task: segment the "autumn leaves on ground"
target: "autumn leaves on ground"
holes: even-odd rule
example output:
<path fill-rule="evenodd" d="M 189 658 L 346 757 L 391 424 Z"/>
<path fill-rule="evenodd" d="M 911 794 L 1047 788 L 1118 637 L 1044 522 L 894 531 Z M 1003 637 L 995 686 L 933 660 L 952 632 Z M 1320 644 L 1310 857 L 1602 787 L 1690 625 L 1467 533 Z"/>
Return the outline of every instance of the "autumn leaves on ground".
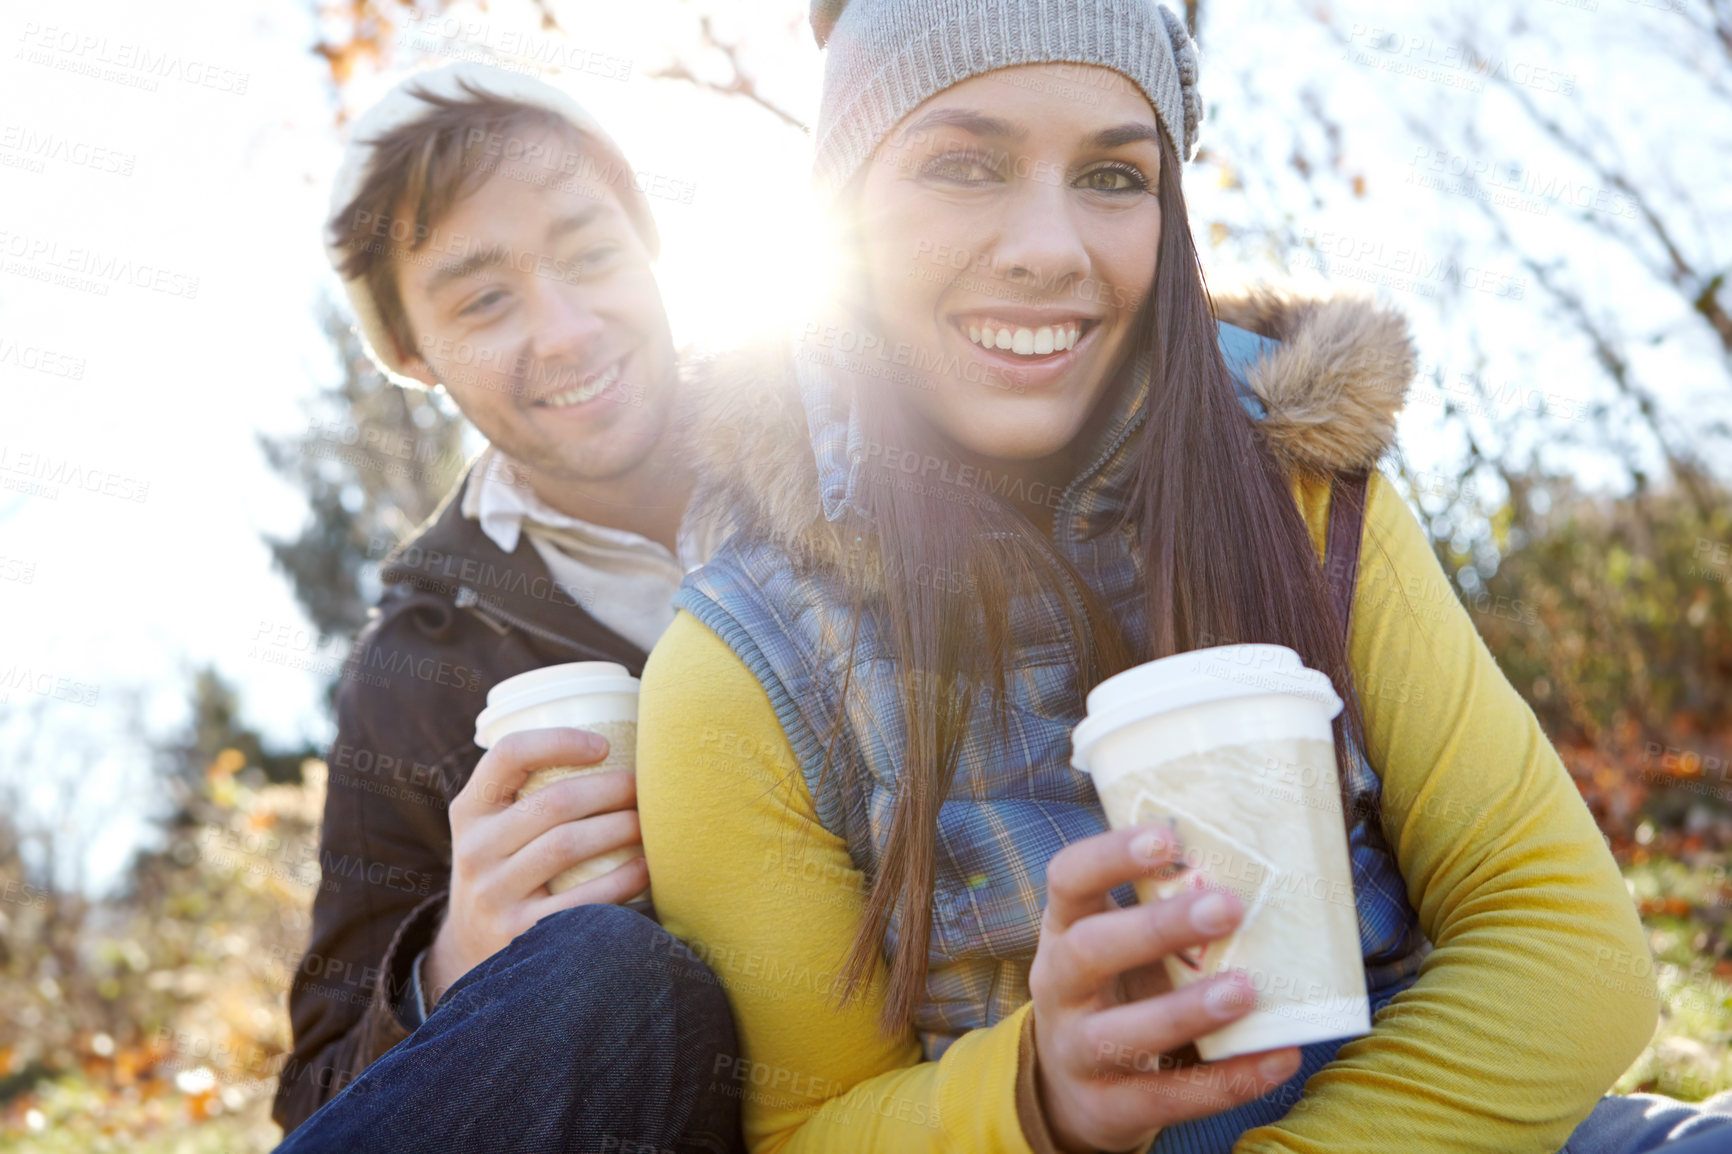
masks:
<path fill-rule="evenodd" d="M 288 1040 L 284 995 L 304 941 L 307 908 L 319 879 L 315 825 L 323 794 L 323 765 L 308 763 L 307 784 L 250 786 L 237 754 L 213 762 L 200 806 L 206 824 L 179 830 L 171 849 L 142 868 L 137 902 L 79 912 L 14 877 L 6 880 L 4 1044 L 0 1048 L 0 1151 L 236 1153 L 269 1150 L 279 1138 L 268 1109 Z M 1655 960 L 1631 959 L 1628 965 L 1654 967 L 1664 999 L 1654 1042 L 1618 1084 L 1620 1090 L 1652 1089 L 1692 1100 L 1732 1086 L 1732 880 L 1727 871 L 1732 822 L 1722 810 L 1694 804 L 1667 830 L 1644 817 L 1612 838 L 1649 931 Z M 1612 792 L 1593 785 L 1593 758 L 1571 764 L 1589 797 L 1617 807 L 1641 803 L 1624 781 Z"/>
<path fill-rule="evenodd" d="M 287 1045 L 286 991 L 305 944 L 311 900 L 320 880 L 316 827 L 323 803 L 323 764 L 307 762 L 304 785 L 270 785 L 231 748 L 214 757 L 163 851 L 140 860 L 130 898 L 97 906 L 7 880 L 18 899 L 4 906 L 4 1032 L 0 1039 L 0 1151 L 267 1151 L 279 1138 L 268 1108 Z"/>

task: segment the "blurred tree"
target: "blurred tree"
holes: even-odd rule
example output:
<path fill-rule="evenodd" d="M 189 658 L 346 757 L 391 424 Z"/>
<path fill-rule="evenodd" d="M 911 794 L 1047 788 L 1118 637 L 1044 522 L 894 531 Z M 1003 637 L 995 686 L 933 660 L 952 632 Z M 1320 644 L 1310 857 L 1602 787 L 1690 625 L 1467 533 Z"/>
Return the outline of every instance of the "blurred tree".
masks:
<path fill-rule="evenodd" d="M 1616 752 L 1626 768 L 1655 744 L 1683 742 L 1703 756 L 1732 740 L 1732 586 L 1724 559 L 1732 548 L 1732 426 L 1732 297 L 1725 286 L 1732 217 L 1724 189 L 1732 173 L 1732 9 L 1722 0 L 1639 5 L 1527 5 L 1498 0 L 1397 9 L 1346 0 L 1297 8 L 1255 0 L 1203 6 L 1209 124 L 1189 187 L 1208 208 L 1193 219 L 1220 265 L 1314 269 L 1340 291 L 1374 291 L 1410 314 L 1421 337 L 1421 371 L 1408 409 L 1431 445 L 1460 446 L 1402 477 L 1459 596 L 1502 667 L 1557 738 Z M 1317 62 L 1299 71 L 1268 68 L 1268 52 Z M 1639 94 L 1617 83 L 1632 74 L 1654 81 Z"/>
<path fill-rule="evenodd" d="M 304 491 L 311 517 L 299 534 L 292 539 L 267 539 L 275 561 L 290 579 L 299 602 L 322 637 L 346 637 L 359 629 L 378 593 L 374 571 L 386 553 L 415 529 L 435 508 L 461 474 L 465 461 L 462 444 L 463 420 L 442 394 L 400 387 L 388 380 L 366 355 L 360 338 L 336 307 L 327 304 L 322 321 L 341 372 L 338 381 L 312 401 L 307 433 L 297 438 L 261 438 L 261 446 L 270 464 Z"/>
<path fill-rule="evenodd" d="M 1553 738 L 1631 752 L 1663 735 L 1666 742 L 1690 747 L 1701 761 L 1711 743 L 1732 739 L 1732 500 L 1704 513 L 1689 494 L 1679 489 L 1649 489 L 1621 499 L 1583 492 L 1566 478 L 1512 474 L 1510 499 L 1488 509 L 1489 536 L 1500 561 L 1494 574 L 1482 574 L 1471 537 L 1465 551 L 1447 537 L 1437 545 L 1446 570 L 1457 572 L 1463 602 L 1504 672 L 1533 706 Z"/>
<path fill-rule="evenodd" d="M 1512 256 L 1540 291 L 1539 310 L 1564 336 L 1584 343 L 1612 394 L 1598 429 L 1602 441 L 1620 448 L 1638 493 L 1653 480 L 1643 458 L 1658 455 L 1661 479 L 1675 483 L 1705 518 L 1727 494 L 1707 465 L 1716 442 L 1724 449 L 1732 432 L 1723 414 L 1665 399 L 1678 396 L 1665 361 L 1635 350 L 1686 349 L 1703 386 L 1732 395 L 1732 298 L 1726 287 L 1727 199 L 1719 180 L 1679 179 L 1677 141 L 1639 131 L 1618 133 L 1598 109 L 1551 100 L 1533 72 L 1507 66 L 1514 45 L 1548 44 L 1519 9 L 1494 25 L 1492 16 L 1460 14 L 1443 30 L 1469 59 L 1489 62 L 1481 71 L 1499 109 L 1515 108 L 1525 130 L 1544 143 L 1551 155 L 1513 157 L 1498 145 L 1486 102 L 1459 106 L 1457 118 L 1407 118 L 1415 137 L 1445 154 L 1469 157 L 1456 184 L 1467 204 L 1490 225 L 1498 247 Z M 1611 14 L 1630 56 L 1674 64 L 1667 81 L 1679 89 L 1666 97 L 1696 125 L 1718 134 L 1722 151 L 1732 140 L 1732 6 L 1713 3 L 1651 5 Z M 1610 282 L 1594 274 L 1591 263 L 1525 225 L 1534 216 L 1532 198 L 1559 194 L 1576 243 L 1599 248 L 1635 275 Z M 1650 320 L 1627 306 L 1636 295 L 1670 298 L 1673 308 Z M 1613 93 L 1580 93 L 1612 112 Z"/>
<path fill-rule="evenodd" d="M 319 883 L 317 839 L 325 776 L 323 763 L 309 761 L 301 784 L 267 784 L 261 766 L 232 746 L 178 775 L 181 805 L 192 820 L 167 830 L 163 843 L 136 856 L 125 891 L 95 898 L 44 879 L 25 850 L 33 834 L 18 831 L 15 791 L 0 809 L 0 980 L 0 1150 L 269 1150 L 281 1135 L 267 1117 L 276 1074 L 286 1059 L 289 1037 L 282 1001 L 308 935 L 310 903 Z M 206 1126 L 219 1115 L 233 1115 L 207 1142 L 190 1141 L 182 1128 Z M 217 732 L 201 724 L 175 757 Z M 46 1136 L 27 1135 L 22 1123 L 27 1110 L 42 1117 L 30 1127 Z"/>
<path fill-rule="evenodd" d="M 1234 34 L 1215 41 L 1205 75 L 1211 117 L 1198 167 L 1228 193 L 1217 220 L 1197 223 L 1237 262 L 1313 267 L 1344 288 L 1390 280 L 1402 305 L 1448 335 L 1449 348 L 1426 348 L 1422 380 L 1442 414 L 1441 431 L 1464 445 L 1463 470 L 1503 484 L 1516 472 L 1564 473 L 1590 462 L 1634 490 L 1656 482 L 1678 486 L 1704 516 L 1724 496 L 1728 470 L 1709 476 L 1732 444 L 1732 298 L 1725 283 L 1732 217 L 1724 190 L 1732 167 L 1732 13 L 1725 0 L 1624 5 L 1484 3 L 1453 0 L 1420 11 L 1348 2 L 1300 7 L 1243 0 L 1207 6 L 1198 16 Z M 1283 50 L 1317 59 L 1291 90 L 1273 90 L 1246 30 L 1280 24 Z M 1578 380 L 1537 380 L 1520 369 L 1561 351 L 1586 370 Z M 1398 205 L 1399 230 L 1385 235 L 1352 221 Z M 1664 78 L 1665 89 L 1636 94 L 1611 82 L 1628 74 Z M 1488 292 L 1472 271 L 1505 274 L 1511 292 Z M 1346 221 L 1341 245 L 1320 245 L 1317 233 Z M 1362 99 L 1367 82 L 1378 92 L 1374 106 Z"/>
<path fill-rule="evenodd" d="M 320 756 L 320 751 L 309 745 L 287 750 L 268 750 L 261 736 L 241 720 L 238 691 L 213 667 L 207 666 L 193 674 L 191 689 L 191 715 L 180 734 L 159 744 L 156 750 L 165 778 L 175 791 L 175 812 L 166 823 L 169 829 L 184 828 L 194 821 L 189 798 L 202 790 L 207 769 L 225 751 L 234 751 L 264 782 L 299 782 L 303 761 Z"/>

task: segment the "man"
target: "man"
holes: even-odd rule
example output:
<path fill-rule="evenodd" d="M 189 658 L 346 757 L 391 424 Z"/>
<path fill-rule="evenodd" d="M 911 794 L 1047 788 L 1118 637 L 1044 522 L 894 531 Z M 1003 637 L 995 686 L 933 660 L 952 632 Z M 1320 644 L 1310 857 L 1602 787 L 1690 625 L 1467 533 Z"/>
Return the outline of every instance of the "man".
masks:
<path fill-rule="evenodd" d="M 737 1100 L 713 1074 L 737 1052 L 725 998 L 704 965 L 641 913 L 620 906 L 649 882 L 643 857 L 552 897 L 544 882 L 574 864 L 639 842 L 632 775 L 618 771 L 565 779 L 519 802 L 514 793 L 535 768 L 599 762 L 606 742 L 571 728 L 513 734 L 484 755 L 474 742 L 474 719 L 499 680 L 550 664 L 601 659 L 636 672 L 672 616 L 671 594 L 709 547 L 700 528 L 682 522 L 694 481 L 675 444 L 679 383 L 670 330 L 651 267 L 658 243 L 654 221 L 615 145 L 574 101 L 537 80 L 463 63 L 400 84 L 357 125 L 336 184 L 327 245 L 374 358 L 400 382 L 443 388 L 491 443 L 423 529 L 383 565 L 384 596 L 352 653 L 339 696 L 311 943 L 289 993 L 295 1050 L 282 1071 L 274 1112 L 293 1150 L 512 1149 L 544 1139 L 508 1108 L 524 1092 L 568 1101 L 558 1141 L 573 1148 L 732 1150 L 739 1144 Z M 545 1069 L 544 1021 L 589 1022 L 584 1036 L 562 1040 L 569 1066 Z"/>

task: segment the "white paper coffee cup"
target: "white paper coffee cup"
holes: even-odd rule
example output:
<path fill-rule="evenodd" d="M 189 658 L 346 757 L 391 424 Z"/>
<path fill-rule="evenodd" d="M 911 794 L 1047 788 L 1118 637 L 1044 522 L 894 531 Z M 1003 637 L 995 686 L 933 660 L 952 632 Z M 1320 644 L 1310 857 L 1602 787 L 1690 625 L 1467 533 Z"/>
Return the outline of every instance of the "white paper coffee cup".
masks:
<path fill-rule="evenodd" d="M 1305 668 L 1295 651 L 1278 645 L 1246 644 L 1195 650 L 1139 666 L 1104 681 L 1088 695 L 1086 717 L 1073 731 L 1073 766 L 1091 775 L 1111 826 L 1155 824 L 1171 830 L 1181 847 L 1181 868 L 1135 885 L 1142 901 L 1154 901 L 1202 883 L 1234 890 L 1247 910 L 1238 931 L 1204 949 L 1165 960 L 1175 989 L 1230 967 L 1246 971 L 1256 992 L 1256 1008 L 1242 1019 L 1195 1042 L 1204 1061 L 1370 1032 L 1370 1020 L 1331 723 L 1343 706 L 1325 674 Z"/>
<path fill-rule="evenodd" d="M 476 719 L 476 743 L 486 750 L 506 735 L 522 730 L 555 727 L 579 728 L 600 734 L 609 742 L 608 756 L 595 765 L 548 767 L 533 772 L 518 792 L 520 799 L 567 777 L 614 770 L 635 770 L 638 682 L 622 665 L 606 662 L 578 662 L 545 667 L 503 680 L 488 692 L 487 705 Z M 601 876 L 643 854 L 641 845 L 609 851 L 562 871 L 548 882 L 549 891 L 556 894 Z M 629 901 L 648 898 L 648 887 Z"/>

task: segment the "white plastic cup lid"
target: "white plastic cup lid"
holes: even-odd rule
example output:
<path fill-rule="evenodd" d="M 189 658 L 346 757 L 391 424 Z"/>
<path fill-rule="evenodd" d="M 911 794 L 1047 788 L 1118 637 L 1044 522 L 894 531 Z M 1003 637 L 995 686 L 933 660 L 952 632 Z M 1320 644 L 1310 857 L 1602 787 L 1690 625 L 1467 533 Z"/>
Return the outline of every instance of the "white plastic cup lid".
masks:
<path fill-rule="evenodd" d="M 487 694 L 487 705 L 476 718 L 476 742 L 486 748 L 484 736 L 487 729 L 512 713 L 568 698 L 604 694 L 637 694 L 640 684 L 623 665 L 610 662 L 575 662 L 544 667 L 508 678 L 496 684 Z"/>
<path fill-rule="evenodd" d="M 1088 747 L 1107 733 L 1137 720 L 1205 703 L 1277 694 L 1315 702 L 1332 720 L 1344 706 L 1325 673 L 1306 667 L 1295 650 L 1275 644 L 1240 644 L 1194 650 L 1139 665 L 1103 681 L 1087 696 L 1087 716 L 1073 730 L 1073 764 L 1082 769 Z"/>

